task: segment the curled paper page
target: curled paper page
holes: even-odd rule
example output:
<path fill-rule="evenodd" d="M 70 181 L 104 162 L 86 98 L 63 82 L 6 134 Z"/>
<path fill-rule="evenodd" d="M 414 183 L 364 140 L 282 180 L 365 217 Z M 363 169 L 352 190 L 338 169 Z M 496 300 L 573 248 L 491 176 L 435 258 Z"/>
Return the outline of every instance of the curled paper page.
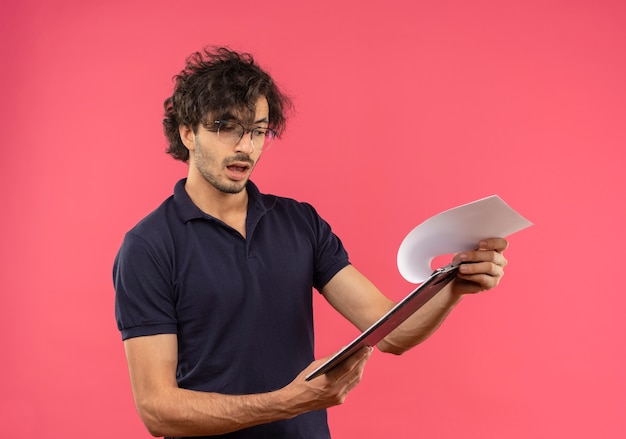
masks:
<path fill-rule="evenodd" d="M 509 206 L 496 194 L 470 203 L 453 208 L 438 214 L 428 219 L 416 227 L 405 237 L 398 250 L 397 261 L 398 268 L 402 276 L 411 283 L 420 283 L 429 277 L 433 271 L 431 265 L 433 259 L 438 256 L 476 249 L 480 239 L 496 237 L 506 237 L 533 224 L 523 217 Z"/>

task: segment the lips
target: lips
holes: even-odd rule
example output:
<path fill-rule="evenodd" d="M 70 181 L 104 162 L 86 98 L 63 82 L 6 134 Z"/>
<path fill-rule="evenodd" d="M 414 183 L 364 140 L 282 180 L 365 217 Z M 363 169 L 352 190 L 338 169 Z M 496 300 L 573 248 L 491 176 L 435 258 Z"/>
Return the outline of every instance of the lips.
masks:
<path fill-rule="evenodd" d="M 248 167 L 247 166 L 235 165 L 230 165 L 226 167 L 233 172 L 244 172 L 246 171 Z"/>
<path fill-rule="evenodd" d="M 226 165 L 227 172 L 230 179 L 236 181 L 244 180 L 247 176 L 249 171 L 252 166 L 252 164 L 246 162 L 236 161 L 237 162 L 232 162 Z"/>

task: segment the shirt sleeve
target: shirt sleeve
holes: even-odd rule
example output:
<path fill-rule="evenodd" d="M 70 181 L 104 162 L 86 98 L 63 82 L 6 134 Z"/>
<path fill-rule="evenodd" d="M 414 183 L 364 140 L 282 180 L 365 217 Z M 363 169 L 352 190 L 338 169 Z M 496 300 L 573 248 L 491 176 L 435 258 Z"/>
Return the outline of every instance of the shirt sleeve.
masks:
<path fill-rule="evenodd" d="M 314 268 L 313 286 L 319 291 L 343 268 L 350 264 L 348 254 L 343 245 L 340 239 L 332 230 L 331 226 L 317 213 L 313 207 L 309 205 L 314 215 L 313 217 L 316 234 L 315 269 Z"/>
<path fill-rule="evenodd" d="M 121 332 L 123 340 L 134 337 L 177 332 L 176 305 L 172 272 L 172 259 L 164 249 L 155 244 L 152 244 L 130 231 L 125 237 L 121 247 L 115 259 L 113 270 L 113 280 L 115 291 L 115 314 L 118 328 Z"/>

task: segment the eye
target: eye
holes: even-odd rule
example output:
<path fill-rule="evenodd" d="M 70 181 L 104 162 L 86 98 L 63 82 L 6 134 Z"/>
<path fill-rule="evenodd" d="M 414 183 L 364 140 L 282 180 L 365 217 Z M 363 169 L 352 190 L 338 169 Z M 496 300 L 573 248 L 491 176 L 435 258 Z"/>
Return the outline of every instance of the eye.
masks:
<path fill-rule="evenodd" d="M 219 126 L 219 128 L 220 132 L 227 133 L 236 132 L 236 131 L 241 128 L 236 124 L 231 122 L 221 122 Z"/>
<path fill-rule="evenodd" d="M 269 130 L 270 129 L 264 128 L 255 128 L 253 131 L 254 138 L 255 137 L 264 137 L 268 134 Z"/>

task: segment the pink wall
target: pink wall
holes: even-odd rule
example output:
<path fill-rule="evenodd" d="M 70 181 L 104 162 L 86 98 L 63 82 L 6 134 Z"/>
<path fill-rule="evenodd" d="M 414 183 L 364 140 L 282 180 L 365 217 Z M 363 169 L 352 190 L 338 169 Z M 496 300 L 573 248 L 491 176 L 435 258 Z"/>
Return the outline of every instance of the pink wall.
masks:
<path fill-rule="evenodd" d="M 335 438 L 626 438 L 626 369 L 623 270 L 626 124 L 626 9 L 621 1 L 388 1 L 384 2 L 321 0 L 315 2 L 83 1 L 4 0 L 0 9 L 2 69 L 0 151 L 2 199 L 2 267 L 0 423 L 3 436 L 25 438 L 148 438 L 134 410 L 120 338 L 114 323 L 111 264 L 124 232 L 166 197 L 186 167 L 166 157 L 160 125 L 162 104 L 186 55 L 206 44 L 227 44 L 253 53 L 295 99 L 297 109 L 286 134 L 264 157 L 253 178 L 263 190 L 312 202 L 342 237 L 355 264 L 392 297 L 399 298 L 412 287 L 401 279 L 394 263 L 397 247 L 410 228 L 440 210 L 496 193 L 537 225 L 512 237 L 507 274 L 498 290 L 465 299 L 441 330 L 420 348 L 398 359 L 375 353 L 361 385 L 342 406 L 329 410 Z M 317 298 L 318 354 L 328 355 L 356 333 Z"/>

